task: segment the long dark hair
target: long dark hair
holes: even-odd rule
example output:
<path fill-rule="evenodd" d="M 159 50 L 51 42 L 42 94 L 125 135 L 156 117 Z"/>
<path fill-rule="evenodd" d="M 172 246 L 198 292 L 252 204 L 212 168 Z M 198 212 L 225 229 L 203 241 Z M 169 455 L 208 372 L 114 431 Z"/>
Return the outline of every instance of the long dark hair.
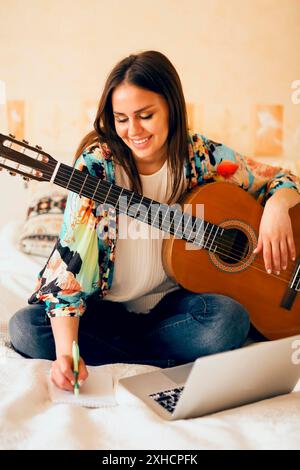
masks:
<path fill-rule="evenodd" d="M 185 101 L 180 79 L 173 65 L 165 55 L 157 51 L 150 50 L 136 54 L 132 54 L 117 63 L 107 78 L 99 104 L 93 130 L 82 139 L 75 155 L 75 161 L 87 147 L 98 142 L 106 143 L 114 158 L 124 169 L 130 181 L 132 190 L 142 194 L 142 185 L 131 150 L 118 135 L 115 128 L 111 99 L 113 90 L 122 83 L 126 83 L 155 92 L 164 97 L 167 102 L 169 111 L 169 129 L 167 143 L 168 164 L 173 175 L 172 186 L 172 192 L 168 202 L 169 204 L 176 195 L 181 183 L 184 162 L 188 157 L 188 121 Z"/>

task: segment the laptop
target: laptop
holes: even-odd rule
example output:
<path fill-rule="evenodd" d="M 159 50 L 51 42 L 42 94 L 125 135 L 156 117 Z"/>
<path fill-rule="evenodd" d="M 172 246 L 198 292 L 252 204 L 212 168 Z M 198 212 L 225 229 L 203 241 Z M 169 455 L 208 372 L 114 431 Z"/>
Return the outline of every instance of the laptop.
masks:
<path fill-rule="evenodd" d="M 300 334 L 282 339 L 249 344 L 241 348 L 199 358 L 192 362 L 177 366 L 119 379 L 119 385 L 139 398 L 163 418 L 171 420 L 194 418 L 291 392 L 295 387 L 300 377 Z"/>

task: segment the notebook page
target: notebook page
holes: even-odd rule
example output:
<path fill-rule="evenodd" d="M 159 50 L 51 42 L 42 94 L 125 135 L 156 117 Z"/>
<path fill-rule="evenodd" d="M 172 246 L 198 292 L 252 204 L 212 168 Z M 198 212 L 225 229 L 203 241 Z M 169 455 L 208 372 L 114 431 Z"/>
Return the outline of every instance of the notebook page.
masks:
<path fill-rule="evenodd" d="M 109 406 L 116 406 L 117 404 L 114 391 L 112 374 L 98 367 L 87 366 L 89 376 L 82 386 L 80 387 L 78 396 L 71 392 L 60 389 L 53 384 L 49 375 L 48 380 L 48 385 L 50 398 L 54 404 L 72 404 L 85 407 L 94 408 Z"/>

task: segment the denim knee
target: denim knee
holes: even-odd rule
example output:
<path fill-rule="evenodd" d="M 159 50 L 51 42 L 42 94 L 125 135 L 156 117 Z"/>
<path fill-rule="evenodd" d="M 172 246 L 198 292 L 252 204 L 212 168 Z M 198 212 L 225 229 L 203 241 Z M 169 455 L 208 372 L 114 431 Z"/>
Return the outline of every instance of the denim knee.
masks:
<path fill-rule="evenodd" d="M 224 309 L 223 314 L 224 316 L 223 320 L 224 324 L 224 328 L 228 329 L 228 337 L 230 349 L 234 349 L 239 347 L 243 345 L 247 338 L 249 332 L 250 326 L 250 320 L 248 312 L 244 306 L 236 300 L 229 297 L 223 296 L 222 303 Z M 226 302 L 224 298 L 224 297 L 226 298 Z"/>
<path fill-rule="evenodd" d="M 25 357 L 31 358 L 50 359 L 50 360 L 55 358 L 55 346 L 51 326 L 47 321 L 43 305 L 38 304 L 26 307 L 19 310 L 13 315 L 9 321 L 8 328 L 9 335 L 12 345 L 16 351 Z"/>
<path fill-rule="evenodd" d="M 247 338 L 250 327 L 250 321 L 248 312 L 242 304 L 230 297 L 219 294 L 202 294 L 198 312 L 192 309 L 190 314 L 201 323 L 201 328 L 204 326 L 205 333 L 202 329 L 201 338 L 205 340 L 208 354 L 220 352 L 237 348 L 243 345 Z M 203 302 L 205 305 L 203 308 Z"/>

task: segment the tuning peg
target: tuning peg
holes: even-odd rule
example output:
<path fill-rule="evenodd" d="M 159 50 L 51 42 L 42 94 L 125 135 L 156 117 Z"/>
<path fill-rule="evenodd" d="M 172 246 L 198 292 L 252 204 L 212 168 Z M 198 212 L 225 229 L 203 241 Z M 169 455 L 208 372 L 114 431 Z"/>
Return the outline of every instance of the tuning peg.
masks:
<path fill-rule="evenodd" d="M 22 142 L 28 145 L 30 143 L 24 139 L 23 138 Z"/>
<path fill-rule="evenodd" d="M 15 139 L 15 135 L 14 135 L 10 133 L 9 136 L 10 137 L 14 139 Z"/>
<path fill-rule="evenodd" d="M 39 150 L 42 150 L 42 147 L 38 145 L 34 146 Z"/>
<path fill-rule="evenodd" d="M 23 180 L 28 182 L 29 180 L 29 178 L 24 176 L 23 177 L 22 176 Z"/>
<path fill-rule="evenodd" d="M 15 176 L 16 174 L 16 172 L 10 171 L 9 170 L 9 174 L 12 176 Z"/>

